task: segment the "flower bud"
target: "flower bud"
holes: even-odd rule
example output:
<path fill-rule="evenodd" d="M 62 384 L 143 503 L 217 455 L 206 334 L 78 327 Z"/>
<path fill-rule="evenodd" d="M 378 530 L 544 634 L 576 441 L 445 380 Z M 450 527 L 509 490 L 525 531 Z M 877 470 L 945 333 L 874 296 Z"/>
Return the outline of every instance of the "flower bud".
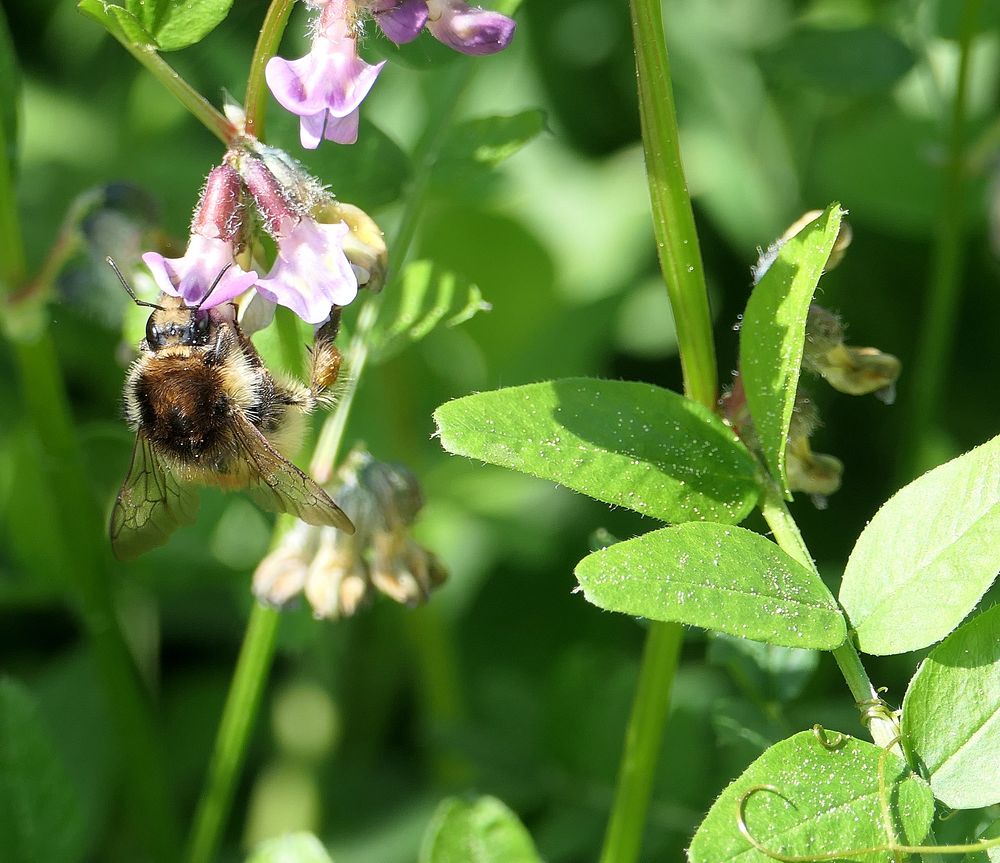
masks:
<path fill-rule="evenodd" d="M 192 220 L 191 231 L 207 238 L 216 238 L 232 242 L 237 239 L 243 224 L 242 188 L 240 178 L 236 171 L 228 164 L 222 164 L 213 169 L 208 175 L 197 207 Z"/>
<path fill-rule="evenodd" d="M 457 51 L 471 55 L 485 55 L 499 52 L 508 46 L 513 37 L 516 25 L 512 19 L 502 14 L 470 6 L 461 0 L 427 0 L 428 13 L 427 28 L 436 39 Z"/>

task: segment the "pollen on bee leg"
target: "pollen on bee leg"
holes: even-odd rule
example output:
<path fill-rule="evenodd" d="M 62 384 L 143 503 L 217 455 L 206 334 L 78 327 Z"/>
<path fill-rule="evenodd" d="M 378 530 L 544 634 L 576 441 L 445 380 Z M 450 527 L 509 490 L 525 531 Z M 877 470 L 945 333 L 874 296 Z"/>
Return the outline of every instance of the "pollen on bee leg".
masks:
<path fill-rule="evenodd" d="M 317 341 L 313 348 L 310 379 L 310 388 L 314 396 L 318 397 L 326 390 L 334 385 L 338 378 L 342 361 L 342 357 L 340 351 L 330 340 Z"/>

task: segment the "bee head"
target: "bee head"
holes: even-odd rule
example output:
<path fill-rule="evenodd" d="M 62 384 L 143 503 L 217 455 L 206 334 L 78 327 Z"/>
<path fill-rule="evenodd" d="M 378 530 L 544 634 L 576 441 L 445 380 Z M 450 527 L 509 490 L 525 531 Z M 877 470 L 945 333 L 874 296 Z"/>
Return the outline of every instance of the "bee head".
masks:
<path fill-rule="evenodd" d="M 187 306 L 181 298 L 164 295 L 161 298 L 161 307 L 153 311 L 147 321 L 145 335 L 149 349 L 155 351 L 166 347 L 182 345 L 187 346 L 203 346 L 208 344 L 212 327 L 211 312 Z"/>

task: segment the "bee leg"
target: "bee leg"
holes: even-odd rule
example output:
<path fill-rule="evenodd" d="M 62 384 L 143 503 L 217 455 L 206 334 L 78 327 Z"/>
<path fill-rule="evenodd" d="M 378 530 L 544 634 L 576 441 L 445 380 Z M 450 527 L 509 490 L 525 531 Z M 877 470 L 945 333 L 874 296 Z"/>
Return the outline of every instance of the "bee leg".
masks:
<path fill-rule="evenodd" d="M 342 309 L 338 306 L 333 306 L 329 320 L 318 330 L 311 352 L 310 376 L 309 387 L 314 399 L 319 399 L 325 391 L 336 383 L 340 371 L 342 356 L 334 342 L 339 330 Z"/>

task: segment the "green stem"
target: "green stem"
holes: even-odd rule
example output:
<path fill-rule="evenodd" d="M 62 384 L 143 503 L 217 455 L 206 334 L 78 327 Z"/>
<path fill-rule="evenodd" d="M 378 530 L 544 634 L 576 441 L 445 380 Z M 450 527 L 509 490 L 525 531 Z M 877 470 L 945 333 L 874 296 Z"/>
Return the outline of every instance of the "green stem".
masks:
<path fill-rule="evenodd" d="M 661 747 L 665 717 L 669 708 L 672 682 L 677 667 L 683 634 L 680 626 L 652 623 L 646 640 L 637 688 L 628 722 L 623 755 L 619 769 L 616 792 L 599 863 L 625 863 L 639 859 L 646 817 Z"/>
<path fill-rule="evenodd" d="M 185 859 L 189 863 L 210 863 L 215 859 L 245 756 L 247 744 L 256 719 L 273 659 L 281 614 L 254 602 L 224 709 L 202 796 L 199 802 Z"/>
<path fill-rule="evenodd" d="M 707 293 L 693 213 L 682 166 L 678 132 L 659 2 L 655 0 L 631 0 L 631 17 L 636 60 L 642 134 L 657 250 L 676 325 L 685 389 L 688 396 L 712 409 L 716 406 L 717 370 Z"/>
<path fill-rule="evenodd" d="M 245 127 L 247 134 L 263 139 L 267 99 L 267 89 L 265 85 L 264 72 L 268 61 L 276 54 L 295 0 L 272 0 L 262 24 L 251 62 L 245 97 L 246 122 Z"/>
<path fill-rule="evenodd" d="M 635 50 L 642 134 L 658 257 L 676 325 L 686 395 L 713 410 L 716 404 L 717 370 L 706 287 L 692 208 L 682 167 L 678 133 L 659 0 L 631 0 L 631 20 Z M 652 622 L 647 636 L 637 689 L 627 727 L 614 802 L 602 848 L 601 863 L 630 863 L 638 859 L 683 634 L 679 624 Z"/>
<path fill-rule="evenodd" d="M 6 157 L 9 146 L 12 150 L 14 142 L 7 142 L 8 131 L 0 121 L 0 296 L 6 296 L 19 287 L 26 277 L 26 262 L 15 193 L 15 187 L 12 167 Z"/>
<path fill-rule="evenodd" d="M 787 553 L 818 576 L 818 571 L 798 528 L 778 488 L 773 488 L 764 495 L 760 503 L 760 510 L 770 528 L 778 545 Z M 832 653 L 857 704 L 874 706 L 880 703 L 878 694 L 870 680 L 853 643 L 849 639 Z M 875 743 L 881 746 L 889 746 L 899 738 L 899 726 L 887 710 L 869 713 L 863 709 L 861 715 L 871 717 L 865 719 L 869 731 Z"/>
<path fill-rule="evenodd" d="M 213 134 L 228 147 L 236 132 L 235 128 L 224 115 L 215 109 L 201 94 L 186 81 L 158 54 L 153 45 L 139 44 L 132 41 L 109 11 L 89 5 L 80 10 L 104 26 L 121 45 L 171 93 L 180 101 L 182 105 Z"/>
<path fill-rule="evenodd" d="M 921 316 L 922 329 L 915 357 L 909 419 L 906 438 L 909 444 L 904 453 L 901 479 L 907 480 L 927 467 L 929 438 L 948 372 L 958 306 L 961 295 L 961 280 L 964 258 L 966 221 L 964 212 L 965 162 L 965 118 L 972 44 L 976 33 L 982 0 L 964 0 L 959 46 L 960 58 L 957 82 L 951 110 L 948 156 L 943 177 L 942 197 L 933 254 L 932 273 L 926 310 Z"/>

